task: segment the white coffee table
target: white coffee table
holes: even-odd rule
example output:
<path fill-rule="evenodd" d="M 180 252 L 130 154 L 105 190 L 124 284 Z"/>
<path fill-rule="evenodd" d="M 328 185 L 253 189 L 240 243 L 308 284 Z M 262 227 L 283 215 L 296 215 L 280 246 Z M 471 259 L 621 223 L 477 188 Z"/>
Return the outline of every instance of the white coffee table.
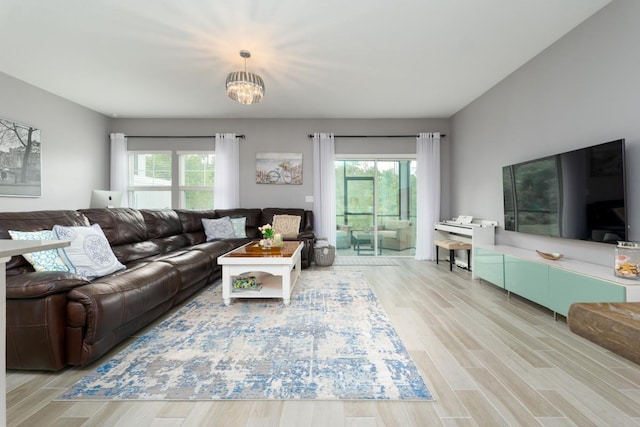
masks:
<path fill-rule="evenodd" d="M 218 264 L 222 266 L 222 292 L 224 305 L 229 305 L 232 298 L 282 298 L 285 305 L 289 305 L 292 291 L 300 274 L 301 268 L 301 252 L 304 244 L 298 241 L 292 242 L 286 241 L 281 248 L 263 249 L 258 246 L 256 242 L 251 242 L 224 255 L 218 257 Z M 233 285 L 234 277 L 252 275 L 256 277 L 260 286 L 258 290 L 248 290 L 234 291 Z"/>

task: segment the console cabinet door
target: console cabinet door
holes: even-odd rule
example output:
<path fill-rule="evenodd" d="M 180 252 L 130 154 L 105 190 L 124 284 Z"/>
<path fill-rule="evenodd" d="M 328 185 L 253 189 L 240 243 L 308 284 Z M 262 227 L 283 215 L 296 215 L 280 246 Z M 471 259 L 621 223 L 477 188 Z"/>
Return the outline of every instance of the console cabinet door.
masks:
<path fill-rule="evenodd" d="M 551 267 L 549 270 L 549 284 L 550 300 L 549 308 L 563 316 L 567 316 L 570 305 L 575 302 L 624 302 L 626 299 L 626 291 L 625 287 L 594 278 Z"/>
<path fill-rule="evenodd" d="M 481 248 L 474 248 L 474 271 L 476 276 L 499 287 L 504 288 L 504 256 L 505 255 Z"/>
<path fill-rule="evenodd" d="M 538 304 L 548 307 L 549 295 L 549 287 L 548 268 L 546 265 L 528 261 L 509 256 L 504 256 L 505 264 L 505 289 Z"/>

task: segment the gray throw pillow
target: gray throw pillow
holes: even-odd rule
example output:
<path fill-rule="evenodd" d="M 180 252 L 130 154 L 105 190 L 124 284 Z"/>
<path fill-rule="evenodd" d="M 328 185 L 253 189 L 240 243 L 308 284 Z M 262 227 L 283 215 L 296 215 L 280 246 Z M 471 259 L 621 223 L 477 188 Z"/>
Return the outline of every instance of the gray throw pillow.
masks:
<path fill-rule="evenodd" d="M 218 219 L 214 219 L 202 218 L 202 222 L 205 233 L 208 241 L 230 238 L 234 238 L 235 236 L 234 229 L 230 217 L 226 216 Z"/>

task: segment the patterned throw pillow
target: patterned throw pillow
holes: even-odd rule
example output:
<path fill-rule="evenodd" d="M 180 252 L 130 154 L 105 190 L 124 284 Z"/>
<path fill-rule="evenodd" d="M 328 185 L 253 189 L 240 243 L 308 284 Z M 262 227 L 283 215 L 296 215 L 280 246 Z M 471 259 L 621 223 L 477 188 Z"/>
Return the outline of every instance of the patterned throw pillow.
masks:
<path fill-rule="evenodd" d="M 295 237 L 299 234 L 299 230 L 301 218 L 300 216 L 290 215 L 273 215 L 273 225 L 274 233 L 280 234 L 284 237 Z"/>
<path fill-rule="evenodd" d="M 245 238 L 247 237 L 245 228 L 246 226 L 246 217 L 242 217 L 240 218 L 231 218 L 232 225 L 234 230 L 234 234 L 236 238 Z"/>
<path fill-rule="evenodd" d="M 115 256 L 104 233 L 98 224 L 94 224 L 88 227 L 82 226 L 66 226 L 54 225 L 53 232 L 58 239 L 65 240 L 70 240 L 70 246 L 59 249 L 59 252 L 69 267 L 70 271 L 91 280 L 97 277 L 101 277 L 126 268 Z"/>
<path fill-rule="evenodd" d="M 56 249 L 50 249 L 46 250 L 23 254 L 23 257 L 33 266 L 36 271 L 60 271 L 67 272 L 70 270 L 61 257 Z M 13 240 L 57 240 L 54 236 L 51 230 L 44 230 L 32 232 L 28 232 L 8 230 L 8 232 Z"/>
<path fill-rule="evenodd" d="M 230 217 L 226 216 L 218 219 L 212 219 L 202 218 L 202 222 L 205 233 L 208 241 L 219 239 L 234 238 L 235 236 L 234 229 Z"/>

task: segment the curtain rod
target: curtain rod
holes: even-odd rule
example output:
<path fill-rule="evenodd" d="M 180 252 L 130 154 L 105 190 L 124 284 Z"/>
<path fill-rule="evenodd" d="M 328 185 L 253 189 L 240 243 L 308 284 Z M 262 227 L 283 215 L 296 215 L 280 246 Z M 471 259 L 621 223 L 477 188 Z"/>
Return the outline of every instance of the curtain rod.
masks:
<path fill-rule="evenodd" d="M 418 137 L 417 133 L 412 135 L 334 135 L 334 138 L 414 138 Z M 308 137 L 313 139 L 314 135 L 313 134 L 309 134 Z M 441 139 L 442 138 L 446 137 L 446 134 L 440 134 Z"/>
<path fill-rule="evenodd" d="M 181 136 L 177 135 L 173 136 L 174 135 L 152 135 L 148 136 L 142 135 L 126 135 L 127 138 L 187 138 L 202 139 L 215 138 L 215 135 L 185 135 Z M 246 135 L 242 134 L 236 136 L 237 138 L 244 139 Z"/>

